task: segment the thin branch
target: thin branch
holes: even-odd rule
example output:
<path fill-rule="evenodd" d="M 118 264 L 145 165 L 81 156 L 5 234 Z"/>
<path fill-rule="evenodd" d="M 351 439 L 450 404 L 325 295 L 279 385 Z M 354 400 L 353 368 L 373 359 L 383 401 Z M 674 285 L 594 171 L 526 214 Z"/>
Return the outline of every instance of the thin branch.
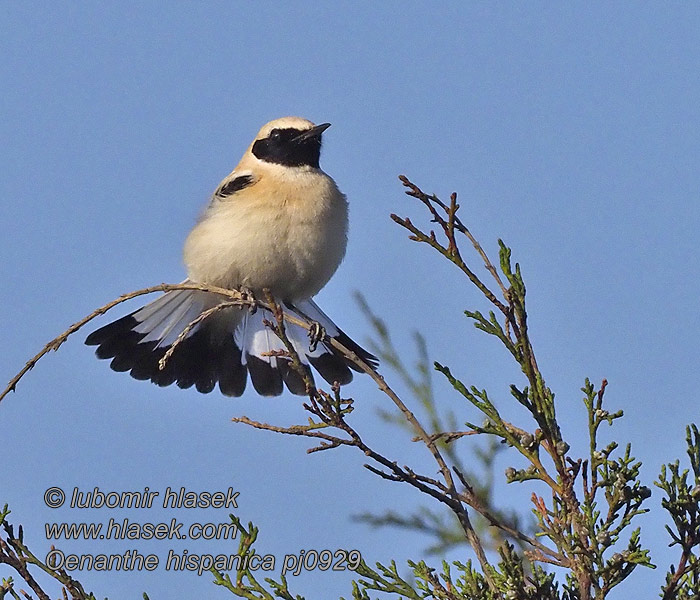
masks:
<path fill-rule="evenodd" d="M 456 210 L 458 206 L 456 203 L 457 196 L 455 192 L 451 194 L 451 203 L 450 208 L 435 195 L 427 195 L 414 184 L 405 175 L 400 175 L 399 178 L 403 185 L 411 190 L 410 195 L 419 199 L 425 203 L 429 202 L 433 202 L 442 208 L 450 217 L 453 227 L 466 236 L 470 241 L 483 260 L 485 267 L 493 277 L 499 286 L 505 298 L 507 298 L 508 292 L 497 270 L 486 254 L 479 242 L 473 236 L 470 231 L 456 215 Z"/>
<path fill-rule="evenodd" d="M 56 351 L 69 337 L 95 318 L 105 313 L 119 304 L 140 296 L 157 292 L 165 292 L 179 290 L 197 290 L 217 294 L 230 300 L 226 305 L 254 308 L 264 308 L 270 310 L 269 306 L 265 303 L 254 299 L 249 295 L 236 290 L 227 289 L 209 285 L 188 282 L 177 284 L 161 284 L 126 293 L 98 308 L 72 325 L 65 331 L 50 341 L 33 357 L 27 363 L 9 382 L 7 386 L 0 394 L 0 402 L 11 392 L 15 390 L 18 383 L 37 363 L 42 357 L 52 350 Z M 308 330 L 310 325 L 302 319 L 286 313 L 285 318 L 291 322 Z"/>
<path fill-rule="evenodd" d="M 451 254 L 449 250 L 438 242 L 433 234 L 429 236 L 416 227 L 408 218 L 402 218 L 395 214 L 391 214 L 391 218 L 398 224 L 410 231 L 413 235 L 412 239 L 422 242 L 427 243 L 451 261 L 466 274 L 473 284 L 477 286 L 490 302 L 496 306 L 504 315 L 509 316 L 510 314 L 509 308 L 496 297 L 493 293 L 461 259 Z"/>
<path fill-rule="evenodd" d="M 500 529 L 512 537 L 524 542 L 539 550 L 542 554 L 549 557 L 548 561 L 559 566 L 569 566 L 570 562 L 565 556 L 549 548 L 535 539 L 530 537 L 501 521 L 479 502 L 478 498 L 474 494 L 469 491 L 471 487 L 466 480 L 463 474 L 455 467 L 453 469 L 464 486 L 468 491 L 463 495 L 467 503 L 489 521 L 491 525 Z"/>
<path fill-rule="evenodd" d="M 477 431 L 472 430 L 468 431 L 440 432 L 431 434 L 430 438 L 434 441 L 441 441 L 447 444 L 451 443 L 466 436 L 471 436 L 481 434 Z M 423 440 L 418 437 L 414 437 L 411 441 L 415 442 L 419 442 Z"/>
<path fill-rule="evenodd" d="M 200 323 L 215 313 L 230 307 L 241 306 L 240 302 L 224 302 L 204 311 L 188 324 L 178 336 L 159 361 L 159 370 L 164 370 L 168 361 L 171 357 L 177 348 L 184 340 L 191 331 Z"/>
<path fill-rule="evenodd" d="M 26 567 L 26 560 L 16 553 L 4 540 L 0 539 L 0 563 L 4 563 L 13 568 L 41 600 L 50 600 L 50 597 L 44 592 Z"/>
<path fill-rule="evenodd" d="M 70 336 L 96 317 L 101 315 L 119 304 L 139 296 L 157 292 L 165 292 L 177 290 L 198 290 L 218 294 L 231 300 L 226 305 L 265 308 L 274 312 L 274 306 L 253 299 L 248 295 L 235 290 L 188 282 L 177 284 L 162 284 L 127 293 L 93 311 L 88 315 L 72 325 L 64 332 L 46 344 L 42 350 L 26 363 L 24 367 L 11 380 L 0 396 L 0 401 L 11 391 L 15 390 L 18 383 L 25 374 L 34 367 L 39 360 L 51 350 L 57 350 Z M 401 411 L 413 426 L 430 451 L 439 466 L 454 501 L 459 503 L 459 495 L 454 485 L 450 471 L 436 445 L 413 414 L 379 374 L 356 354 L 335 339 L 325 336 L 324 341 L 338 350 L 373 379 L 381 391 L 387 395 Z M 475 550 L 483 566 L 488 566 L 483 549 L 475 536 L 469 536 L 476 545 Z M 312 325 L 297 317 L 285 313 L 284 318 L 308 330 Z M 465 510 L 462 515 L 458 515 L 466 534 L 472 527 Z M 347 445 L 347 440 L 338 442 Z M 206 318 L 210 314 L 204 314 L 201 318 Z M 297 431 L 296 435 L 306 435 Z M 308 437 L 323 437 L 320 435 Z"/>

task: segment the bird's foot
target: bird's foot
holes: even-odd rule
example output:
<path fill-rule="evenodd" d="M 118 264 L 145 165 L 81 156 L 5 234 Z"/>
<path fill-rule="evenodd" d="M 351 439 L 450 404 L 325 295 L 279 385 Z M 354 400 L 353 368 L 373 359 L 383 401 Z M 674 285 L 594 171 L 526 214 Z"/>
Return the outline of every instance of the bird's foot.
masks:
<path fill-rule="evenodd" d="M 314 352 L 316 349 L 319 342 L 323 340 L 326 335 L 325 328 L 318 322 L 315 321 L 311 322 L 308 334 L 310 341 L 309 348 L 310 352 Z"/>
<path fill-rule="evenodd" d="M 249 288 L 245 287 L 241 287 L 239 290 L 242 298 L 243 303 L 248 305 L 249 311 L 251 315 L 256 313 L 258 307 L 257 305 L 257 301 L 253 293 Z"/>

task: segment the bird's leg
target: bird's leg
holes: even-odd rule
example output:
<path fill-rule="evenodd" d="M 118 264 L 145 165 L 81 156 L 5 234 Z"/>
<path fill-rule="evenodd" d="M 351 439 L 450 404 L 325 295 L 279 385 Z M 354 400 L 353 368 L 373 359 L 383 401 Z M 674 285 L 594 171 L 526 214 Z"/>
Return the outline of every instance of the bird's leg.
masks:
<path fill-rule="evenodd" d="M 316 349 L 319 342 L 326 336 L 326 332 L 324 327 L 317 321 L 314 321 L 310 323 L 308 334 L 310 341 L 309 348 L 310 352 L 314 352 Z"/>
<path fill-rule="evenodd" d="M 257 309 L 257 302 L 252 290 L 244 286 L 239 288 L 239 291 L 242 297 L 242 301 L 245 303 L 249 303 L 249 311 L 251 315 L 256 313 Z"/>

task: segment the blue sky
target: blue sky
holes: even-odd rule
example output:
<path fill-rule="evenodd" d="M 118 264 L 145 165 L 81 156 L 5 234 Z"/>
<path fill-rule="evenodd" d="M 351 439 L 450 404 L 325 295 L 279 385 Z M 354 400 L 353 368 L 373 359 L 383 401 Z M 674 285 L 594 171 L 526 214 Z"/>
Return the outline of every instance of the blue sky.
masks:
<path fill-rule="evenodd" d="M 499 236 L 511 246 L 528 283 L 531 332 L 543 373 L 557 396 L 562 427 L 578 454 L 586 450 L 580 388 L 585 377 L 609 379 L 608 402 L 626 413 L 613 435 L 632 442 L 648 482 L 684 449 L 684 425 L 698 419 L 698 258 L 700 122 L 700 10 L 695 4 L 574 4 L 398 3 L 172 3 L 6 2 L 1 9 L 0 252 L 2 258 L 0 376 L 7 381 L 43 344 L 86 313 L 124 292 L 182 278 L 181 243 L 219 180 L 231 170 L 259 127 L 272 118 L 293 114 L 333 125 L 324 136 L 323 167 L 346 193 L 352 209 L 347 259 L 317 299 L 325 311 L 362 342 L 370 331 L 351 295 L 360 289 L 412 361 L 411 331 L 423 332 L 432 355 L 469 383 L 489 388 L 506 415 L 523 416 L 508 405 L 508 384 L 520 381 L 505 352 L 470 326 L 462 311 L 488 308 L 451 266 L 409 240 L 387 217 L 393 211 L 420 221 L 422 211 L 402 194 L 398 173 L 445 198 L 458 191 L 464 219 L 489 252 L 495 253 Z M 97 509 L 49 509 L 42 501 L 47 487 L 117 490 L 184 486 L 194 491 L 240 490 L 238 515 L 261 526 L 260 552 L 282 555 L 304 548 L 358 548 L 370 562 L 419 558 L 427 540 L 416 534 L 372 530 L 350 521 L 350 514 L 391 507 L 408 512 L 422 500 L 416 493 L 363 471 L 363 456 L 346 449 L 306 456 L 307 442 L 255 431 L 229 421 L 238 414 L 283 425 L 304 419 L 298 398 L 228 398 L 148 385 L 110 371 L 77 336 L 39 364 L 0 406 L 3 437 L 2 493 L 36 550 L 48 550 L 42 524 L 54 521 L 106 521 L 113 513 Z M 153 573 L 81 573 L 85 586 L 101 597 L 227 597 L 204 576 L 158 570 Z M 356 425 L 385 452 L 428 471 L 433 468 L 425 453 L 378 422 L 375 411 L 387 402 L 366 378 L 359 378 L 346 390 L 357 400 Z M 626 598 L 657 587 L 670 560 L 655 490 L 642 535 L 660 569 L 638 573 L 615 597 Z M 316 573 L 291 580 L 294 591 L 312 597 L 349 596 L 348 576 Z M 439 383 L 440 402 L 465 421 L 476 418 L 472 409 Z M 60 547 L 80 553 L 124 551 L 118 542 L 98 549 L 92 542 L 64 542 Z M 182 521 L 227 520 L 226 510 L 176 513 Z M 526 494 L 499 484 L 500 498 L 527 512 Z M 234 544 L 185 544 L 190 552 L 234 552 Z M 135 522 L 171 520 L 168 510 L 129 513 Z M 164 557 L 172 545 L 163 541 L 136 546 Z"/>

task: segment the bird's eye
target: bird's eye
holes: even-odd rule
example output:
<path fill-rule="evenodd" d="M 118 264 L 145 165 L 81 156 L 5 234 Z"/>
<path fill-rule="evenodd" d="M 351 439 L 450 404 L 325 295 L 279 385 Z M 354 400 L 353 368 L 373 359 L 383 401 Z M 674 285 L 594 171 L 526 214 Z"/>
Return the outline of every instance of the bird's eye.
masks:
<path fill-rule="evenodd" d="M 281 133 L 279 129 L 273 129 L 270 134 L 269 137 L 271 140 L 275 140 L 276 141 L 281 139 Z"/>

